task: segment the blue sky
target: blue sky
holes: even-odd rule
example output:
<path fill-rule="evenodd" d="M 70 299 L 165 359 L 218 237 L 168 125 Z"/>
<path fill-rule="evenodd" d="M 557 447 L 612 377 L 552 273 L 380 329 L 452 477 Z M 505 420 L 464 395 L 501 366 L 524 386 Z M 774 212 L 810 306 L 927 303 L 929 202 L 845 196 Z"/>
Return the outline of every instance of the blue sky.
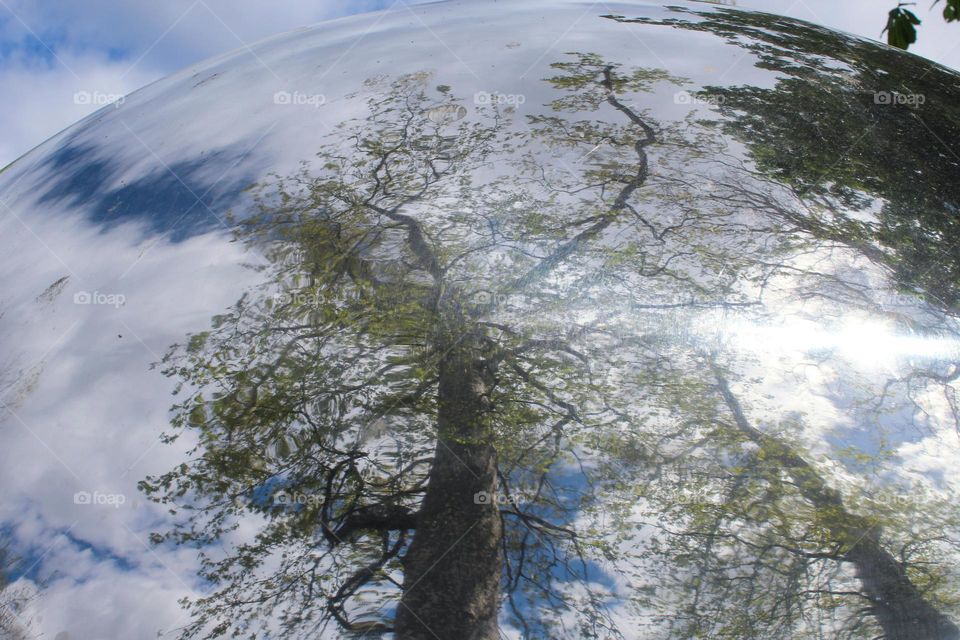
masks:
<path fill-rule="evenodd" d="M 0 101 L 0 166 L 4 165 L 108 101 L 208 57 L 239 48 L 265 37 L 331 18 L 388 7 L 395 0 L 165 0 L 158 2 L 139 0 L 0 0 L 0 85 L 7 100 Z M 890 3 L 881 0 L 737 0 L 736 5 L 790 15 L 878 39 Z M 960 51 L 957 47 L 960 25 L 944 25 L 937 9 L 923 3 L 913 8 L 924 20 L 916 53 L 960 69 Z"/>

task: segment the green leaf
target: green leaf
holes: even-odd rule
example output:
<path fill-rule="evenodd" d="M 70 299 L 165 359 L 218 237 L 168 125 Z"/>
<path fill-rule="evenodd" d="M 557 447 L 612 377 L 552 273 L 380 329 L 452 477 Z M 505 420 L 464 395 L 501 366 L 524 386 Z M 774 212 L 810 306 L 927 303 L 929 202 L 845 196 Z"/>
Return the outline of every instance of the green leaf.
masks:
<path fill-rule="evenodd" d="M 204 425 L 206 421 L 206 416 L 205 407 L 202 405 L 197 405 L 189 412 L 188 423 L 193 427 L 198 427 Z"/>
<path fill-rule="evenodd" d="M 277 439 L 275 443 L 275 450 L 278 457 L 282 459 L 285 459 L 289 457 L 291 452 L 290 446 L 285 437 L 281 435 Z"/>
<path fill-rule="evenodd" d="M 203 349 L 210 334 L 209 330 L 188 336 L 190 337 L 187 346 L 187 351 L 190 353 L 197 353 Z"/>
<path fill-rule="evenodd" d="M 946 21 L 949 22 L 960 20 L 960 0 L 946 0 L 946 4 L 943 11 L 943 16 Z"/>
<path fill-rule="evenodd" d="M 888 35 L 887 42 L 892 46 L 906 50 L 912 44 L 916 42 L 916 32 L 915 25 L 921 24 L 921 22 L 914 13 L 902 7 L 897 7 L 889 12 L 887 25 L 884 30 Z M 959 0 L 950 0 L 957 3 Z"/>

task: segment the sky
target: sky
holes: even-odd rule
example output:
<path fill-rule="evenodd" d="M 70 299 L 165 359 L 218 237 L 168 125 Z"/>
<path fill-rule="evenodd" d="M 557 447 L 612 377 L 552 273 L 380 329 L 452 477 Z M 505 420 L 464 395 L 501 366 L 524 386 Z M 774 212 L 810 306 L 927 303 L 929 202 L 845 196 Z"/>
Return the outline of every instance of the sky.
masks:
<path fill-rule="evenodd" d="M 328 19 L 403 4 L 392 0 L 169 0 L 158 2 L 117 0 L 0 0 L 0 86 L 6 99 L 0 102 L 0 168 L 40 143 L 105 104 L 169 74 L 213 56 L 241 48 L 269 36 Z M 882 0 L 736 0 L 737 6 L 781 13 L 872 38 L 880 38 L 887 10 L 895 3 Z M 953 68 L 960 68 L 959 25 L 945 25 L 939 11 L 924 2 L 913 8 L 923 21 L 918 45 L 912 51 Z"/>

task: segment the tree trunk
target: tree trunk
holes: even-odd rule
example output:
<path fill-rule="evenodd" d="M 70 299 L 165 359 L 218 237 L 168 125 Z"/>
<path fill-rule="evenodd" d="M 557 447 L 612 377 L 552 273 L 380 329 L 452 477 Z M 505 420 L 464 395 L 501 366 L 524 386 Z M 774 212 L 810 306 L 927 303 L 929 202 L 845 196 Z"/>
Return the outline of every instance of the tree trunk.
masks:
<path fill-rule="evenodd" d="M 871 609 L 882 629 L 887 640 L 958 640 L 960 632 L 955 624 L 928 602 L 910 580 L 897 560 L 879 544 L 874 535 L 868 535 L 846 553 L 846 558 L 855 566 L 864 591 L 874 604 Z"/>
<path fill-rule="evenodd" d="M 484 364 L 467 341 L 456 341 L 439 365 L 438 438 L 426 494 L 419 512 L 414 539 L 404 559 L 403 594 L 396 614 L 395 627 L 397 640 L 495 640 L 498 636 L 498 617 L 502 560 L 502 528 L 496 500 L 496 452 L 483 416 L 489 382 L 484 373 Z"/>
<path fill-rule="evenodd" d="M 721 394 L 731 412 L 740 431 L 763 450 L 767 457 L 777 460 L 791 478 L 805 499 L 823 513 L 828 514 L 827 525 L 834 542 L 845 548 L 843 558 L 854 566 L 864 594 L 872 604 L 870 608 L 882 630 L 884 640 L 960 640 L 960 629 L 931 603 L 908 577 L 902 565 L 881 545 L 877 529 L 864 518 L 848 511 L 839 492 L 828 486 L 816 470 L 786 443 L 757 429 L 750 424 L 717 364 L 710 363 Z"/>

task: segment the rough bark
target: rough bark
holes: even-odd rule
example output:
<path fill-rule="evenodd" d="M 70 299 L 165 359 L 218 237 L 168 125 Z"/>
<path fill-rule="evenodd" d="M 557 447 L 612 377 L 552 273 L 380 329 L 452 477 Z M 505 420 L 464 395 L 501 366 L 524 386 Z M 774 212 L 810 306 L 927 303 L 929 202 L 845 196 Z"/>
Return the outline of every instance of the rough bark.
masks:
<path fill-rule="evenodd" d="M 496 453 L 483 417 L 489 380 L 483 362 L 467 340 L 455 340 L 440 363 L 438 401 L 438 438 L 427 490 L 418 517 L 414 539 L 404 559 L 405 572 L 402 597 L 396 614 L 395 627 L 397 640 L 495 640 L 498 636 L 498 616 L 502 563 L 501 550 L 502 528 L 494 494 L 496 490 Z"/>
<path fill-rule="evenodd" d="M 864 518 L 848 511 L 839 492 L 828 486 L 818 472 L 786 443 L 760 431 L 749 423 L 737 399 L 719 368 L 713 364 L 713 371 L 722 397 L 733 415 L 735 423 L 740 431 L 763 450 L 766 456 L 775 460 L 783 467 L 806 500 L 823 513 L 831 514 L 828 520 L 830 534 L 843 549 L 842 557 L 854 566 L 864 594 L 871 603 L 870 609 L 883 631 L 883 637 L 888 640 L 960 640 L 960 629 L 931 603 L 925 597 L 907 575 L 903 565 L 881 545 L 877 528 Z"/>

